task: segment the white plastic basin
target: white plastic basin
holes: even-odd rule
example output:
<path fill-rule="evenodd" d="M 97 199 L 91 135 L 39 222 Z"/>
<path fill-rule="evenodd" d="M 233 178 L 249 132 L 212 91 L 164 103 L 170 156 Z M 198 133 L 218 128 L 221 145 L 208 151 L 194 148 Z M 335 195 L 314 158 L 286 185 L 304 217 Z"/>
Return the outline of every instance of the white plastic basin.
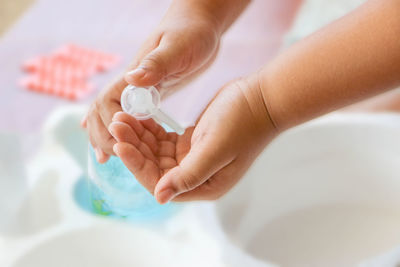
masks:
<path fill-rule="evenodd" d="M 280 266 L 355 266 L 369 258 L 375 257 L 400 245 L 400 117 L 396 115 L 353 115 L 333 115 L 285 133 L 270 145 L 234 190 L 217 204 L 218 215 L 226 233 L 233 242 L 255 257 L 276 263 Z"/>
<path fill-rule="evenodd" d="M 94 266 L 99 267 L 119 266 L 123 267 L 127 266 L 155 266 L 166 259 L 168 251 L 165 241 L 160 238 L 145 231 L 140 231 L 124 227 L 94 227 L 65 232 L 41 242 L 19 258 L 12 266 L 15 267 L 40 267 L 51 266 L 66 267 L 75 266 L 90 267 Z M 157 251 L 157 257 L 152 257 L 149 251 Z"/>
<path fill-rule="evenodd" d="M 358 266 L 360 262 L 369 263 L 375 258 L 374 264 L 362 266 L 392 267 L 397 265 L 391 264 L 385 265 L 379 256 L 389 251 L 400 252 L 396 247 L 400 245 L 400 116 L 396 115 L 332 115 L 290 131 L 277 138 L 259 158 L 239 184 L 225 197 L 215 203 L 216 218 L 201 215 L 194 209 L 189 213 L 197 216 L 180 215 L 171 223 L 173 229 L 184 229 L 171 236 L 166 229 L 151 230 L 108 220 L 97 219 L 78 208 L 73 197 L 73 188 L 80 174 L 59 172 L 58 186 L 39 195 L 45 200 L 49 198 L 45 193 L 58 197 L 56 208 L 42 210 L 43 205 L 37 205 L 34 214 L 38 219 L 53 214 L 64 215 L 51 224 L 47 223 L 38 231 L 28 232 L 5 244 L 12 257 L 4 257 L 11 267 L 90 266 L 219 266 L 250 267 L 269 266 L 270 261 L 282 267 L 323 266 Z M 50 157 L 55 159 L 62 164 L 56 170 L 73 170 L 59 154 L 56 158 L 47 150 L 43 162 L 48 162 Z M 52 182 L 42 177 L 39 184 Z M 224 236 L 217 223 L 221 223 Z M 212 234 L 206 232 L 215 227 Z M 391 256 L 392 262 L 400 262 Z"/>

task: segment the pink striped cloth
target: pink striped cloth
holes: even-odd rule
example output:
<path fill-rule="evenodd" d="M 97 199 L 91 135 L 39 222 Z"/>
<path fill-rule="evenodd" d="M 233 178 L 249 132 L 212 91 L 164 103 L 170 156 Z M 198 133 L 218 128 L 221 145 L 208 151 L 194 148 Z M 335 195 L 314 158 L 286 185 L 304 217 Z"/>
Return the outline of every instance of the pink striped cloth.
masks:
<path fill-rule="evenodd" d="M 121 59 L 116 55 L 85 47 L 80 46 L 73 44 L 67 44 L 46 55 L 41 55 L 23 62 L 22 67 L 29 74 L 20 80 L 20 85 L 32 91 L 49 94 L 68 99 L 73 100 L 81 99 L 91 93 L 95 87 L 88 81 L 90 77 L 97 73 L 106 71 L 116 66 Z"/>

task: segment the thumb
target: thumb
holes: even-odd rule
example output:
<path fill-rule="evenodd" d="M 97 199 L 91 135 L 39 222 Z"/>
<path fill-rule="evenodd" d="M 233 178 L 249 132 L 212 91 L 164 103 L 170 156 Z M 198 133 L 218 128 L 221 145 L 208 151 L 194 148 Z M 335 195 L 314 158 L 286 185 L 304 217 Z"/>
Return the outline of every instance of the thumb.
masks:
<path fill-rule="evenodd" d="M 210 142 L 204 142 L 203 140 L 201 148 L 192 148 L 179 165 L 170 170 L 160 179 L 155 188 L 154 194 L 158 202 L 162 204 L 166 203 L 178 195 L 188 191 L 190 191 L 204 183 L 214 174 L 222 168 L 229 164 L 233 159 L 235 157 L 230 157 L 226 155 L 226 151 L 221 150 L 217 144 Z"/>
<path fill-rule="evenodd" d="M 140 62 L 138 67 L 126 73 L 125 78 L 126 82 L 133 85 L 138 86 L 152 86 L 156 85 L 162 81 L 166 77 L 172 74 L 182 71 L 183 67 L 180 59 L 178 58 L 182 56 L 182 50 L 172 44 L 168 45 L 159 46 L 144 57 Z"/>

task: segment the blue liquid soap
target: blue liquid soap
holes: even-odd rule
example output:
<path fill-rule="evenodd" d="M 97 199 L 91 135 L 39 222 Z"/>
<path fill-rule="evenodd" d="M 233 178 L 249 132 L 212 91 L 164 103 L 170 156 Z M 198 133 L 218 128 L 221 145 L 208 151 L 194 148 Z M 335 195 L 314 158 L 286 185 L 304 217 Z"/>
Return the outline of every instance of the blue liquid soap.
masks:
<path fill-rule="evenodd" d="M 155 199 L 136 179 L 133 175 L 118 157 L 111 156 L 107 163 L 101 164 L 97 162 L 94 150 L 90 145 L 89 150 L 89 188 L 91 204 L 95 213 L 106 216 L 125 218 L 136 220 L 148 220 L 164 218 L 169 216 L 177 210 L 177 204 L 169 203 L 161 206 Z"/>
<path fill-rule="evenodd" d="M 161 205 L 154 198 L 136 179 L 133 175 L 118 157 L 113 156 L 104 164 L 97 163 L 94 150 L 90 145 L 89 150 L 89 187 L 91 195 L 91 201 L 95 213 L 108 216 L 125 217 L 136 220 L 148 220 L 157 219 L 171 215 L 177 208 L 177 204 L 170 203 Z M 139 88 L 128 85 L 124 90 L 121 96 L 121 106 L 124 111 L 139 120 L 152 118 L 169 132 L 173 131 L 182 134 L 185 130 L 170 117 L 159 109 L 160 105 L 160 97 L 158 92 L 154 87 L 146 88 Z"/>

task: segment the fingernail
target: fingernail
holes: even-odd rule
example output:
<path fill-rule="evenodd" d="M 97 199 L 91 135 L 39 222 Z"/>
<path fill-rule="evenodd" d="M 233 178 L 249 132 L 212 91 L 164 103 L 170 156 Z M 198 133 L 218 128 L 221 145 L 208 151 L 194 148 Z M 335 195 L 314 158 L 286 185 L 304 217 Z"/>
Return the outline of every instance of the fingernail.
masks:
<path fill-rule="evenodd" d="M 136 76 L 138 78 L 143 77 L 146 72 L 144 68 L 140 67 L 137 68 L 131 71 L 127 72 L 127 75 L 130 76 Z"/>
<path fill-rule="evenodd" d="M 158 195 L 157 199 L 160 204 L 165 204 L 169 202 L 175 195 L 175 191 L 170 188 L 168 188 L 162 191 L 157 194 Z"/>
<path fill-rule="evenodd" d="M 108 130 L 113 137 L 114 137 L 114 135 L 112 129 L 112 124 L 114 123 L 110 123 L 109 127 L 108 125 Z"/>
<path fill-rule="evenodd" d="M 81 127 L 86 128 L 86 124 L 87 116 L 86 115 L 81 119 L 80 123 Z"/>
<path fill-rule="evenodd" d="M 117 116 L 120 116 L 117 114 L 122 113 L 124 112 L 121 111 L 119 111 L 115 113 L 114 114 L 112 118 L 112 120 L 113 122 L 117 120 Z"/>
<path fill-rule="evenodd" d="M 119 153 L 118 148 L 118 143 L 117 143 L 113 145 L 113 150 L 116 155 L 120 154 Z"/>
<path fill-rule="evenodd" d="M 100 163 L 100 159 L 102 158 L 102 150 L 99 148 L 95 148 L 95 155 L 98 162 Z"/>

